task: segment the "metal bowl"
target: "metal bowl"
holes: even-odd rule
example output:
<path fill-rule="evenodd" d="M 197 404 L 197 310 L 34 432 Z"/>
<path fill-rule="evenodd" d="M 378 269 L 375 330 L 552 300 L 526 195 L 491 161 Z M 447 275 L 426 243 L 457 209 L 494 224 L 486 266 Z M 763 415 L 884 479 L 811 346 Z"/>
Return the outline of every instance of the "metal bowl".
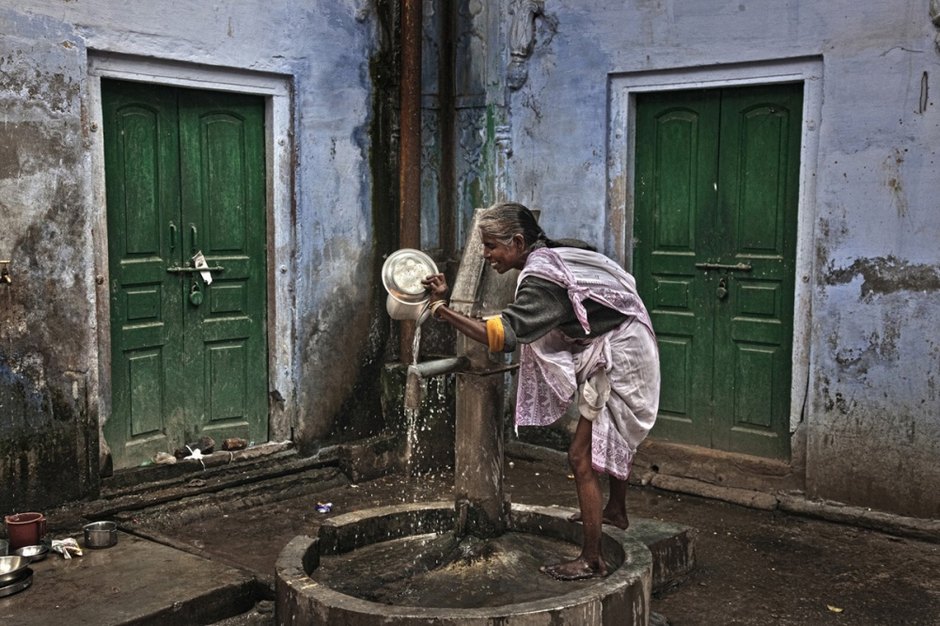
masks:
<path fill-rule="evenodd" d="M 22 556 L 12 555 L 14 556 L 0 556 L 0 584 L 12 582 L 18 580 L 26 574 L 30 559 Z"/>
<path fill-rule="evenodd" d="M 100 521 L 88 524 L 83 527 L 84 533 L 84 542 L 86 547 L 91 548 L 107 548 L 113 546 L 117 543 L 117 523 L 110 521 Z"/>
<path fill-rule="evenodd" d="M 430 315 L 429 301 L 426 300 L 418 303 L 405 303 L 396 299 L 391 295 L 387 296 L 386 308 L 392 320 L 414 320 L 420 326 Z"/>
<path fill-rule="evenodd" d="M 20 556 L 27 558 L 31 563 L 45 559 L 49 551 L 49 546 L 42 544 L 25 546 L 14 551 L 14 554 Z"/>
<path fill-rule="evenodd" d="M 404 248 L 392 253 L 383 264 L 382 273 L 383 285 L 390 295 L 399 301 L 408 304 L 417 304 L 429 300 L 429 294 L 421 282 L 428 275 L 438 273 L 438 269 L 434 261 L 427 254 L 415 249 Z"/>

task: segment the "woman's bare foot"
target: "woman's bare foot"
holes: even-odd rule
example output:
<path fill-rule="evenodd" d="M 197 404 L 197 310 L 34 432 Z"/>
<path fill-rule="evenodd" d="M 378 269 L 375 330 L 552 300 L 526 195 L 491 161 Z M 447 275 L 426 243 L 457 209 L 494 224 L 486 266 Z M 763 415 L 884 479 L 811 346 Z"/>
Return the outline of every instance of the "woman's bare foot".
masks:
<path fill-rule="evenodd" d="M 606 510 L 603 514 L 602 520 L 603 524 L 607 524 L 612 525 L 623 530 L 627 530 L 629 527 L 629 520 L 627 515 L 622 516 L 618 515 L 610 515 Z M 580 522 L 582 518 L 580 511 L 569 516 L 567 519 L 572 522 Z"/>
<path fill-rule="evenodd" d="M 558 580 L 567 581 L 579 580 L 606 576 L 607 572 L 606 564 L 601 560 L 592 564 L 583 558 L 579 558 L 572 561 L 565 562 L 552 565 L 541 566 L 540 571 L 550 575 Z"/>

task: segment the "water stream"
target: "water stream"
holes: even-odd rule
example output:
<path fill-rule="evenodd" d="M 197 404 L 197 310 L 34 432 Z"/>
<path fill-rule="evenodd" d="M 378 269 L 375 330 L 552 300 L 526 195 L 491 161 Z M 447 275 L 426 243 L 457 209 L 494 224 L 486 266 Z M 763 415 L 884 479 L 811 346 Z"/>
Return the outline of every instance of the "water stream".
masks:
<path fill-rule="evenodd" d="M 420 411 L 421 399 L 424 394 L 425 381 L 421 377 L 408 372 L 406 378 L 404 397 L 404 413 L 406 421 L 406 442 L 404 454 L 404 460 L 408 473 L 411 474 L 412 459 L 418 444 L 418 420 Z M 416 323 L 412 348 L 412 365 L 417 366 L 419 358 L 422 324 Z"/>

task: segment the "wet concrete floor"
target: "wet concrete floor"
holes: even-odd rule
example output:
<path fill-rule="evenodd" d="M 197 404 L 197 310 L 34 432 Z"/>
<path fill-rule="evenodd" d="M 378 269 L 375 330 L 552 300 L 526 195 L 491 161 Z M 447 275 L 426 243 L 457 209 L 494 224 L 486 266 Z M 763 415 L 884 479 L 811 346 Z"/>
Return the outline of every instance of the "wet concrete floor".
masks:
<path fill-rule="evenodd" d="M 688 525 L 698 529 L 696 569 L 686 580 L 653 596 L 652 610 L 664 616 L 673 625 L 780 625 L 933 626 L 940 624 L 940 544 L 892 536 L 879 532 L 774 512 L 760 511 L 716 501 L 642 487 L 630 487 L 628 503 L 632 515 Z M 119 515 L 122 527 L 139 537 L 163 543 L 209 560 L 227 572 L 234 570 L 253 575 L 263 587 L 273 585 L 274 564 L 282 547 L 297 534 L 314 535 L 321 522 L 334 515 L 389 504 L 449 499 L 453 490 L 453 474 L 446 473 L 416 478 L 393 475 L 353 485 L 340 474 L 324 478 L 322 473 L 297 473 L 296 482 L 309 481 L 309 492 L 281 499 L 242 496 L 238 489 L 184 499 L 177 503 Z M 560 454 L 557 462 L 514 459 L 507 467 L 506 486 L 513 503 L 575 508 L 577 503 L 574 485 Z M 245 614 L 216 623 L 228 626 L 274 624 L 270 601 L 264 600 Z M 125 598 L 113 597 L 103 602 L 130 602 Z"/>
<path fill-rule="evenodd" d="M 670 521 L 698 528 L 697 567 L 687 580 L 654 596 L 651 609 L 665 616 L 674 626 L 723 624 L 762 625 L 768 624 L 797 625 L 834 624 L 867 626 L 940 624 L 940 545 L 859 528 L 773 512 L 753 510 L 731 504 L 642 487 L 630 487 L 628 504 L 634 516 Z M 270 582 L 279 550 L 296 534 L 313 535 L 321 521 L 333 515 L 387 504 L 448 499 L 454 490 L 452 473 L 412 478 L 394 476 L 317 491 L 313 483 L 309 495 L 256 504 L 216 498 L 212 504 L 193 502 L 189 516 L 178 513 L 137 516 L 138 531 L 171 539 L 177 545 L 252 571 L 263 580 Z M 507 466 L 506 488 L 513 503 L 569 507 L 578 506 L 573 481 L 560 455 L 558 461 L 513 460 Z M 317 503 L 331 503 L 330 512 L 319 512 Z"/>

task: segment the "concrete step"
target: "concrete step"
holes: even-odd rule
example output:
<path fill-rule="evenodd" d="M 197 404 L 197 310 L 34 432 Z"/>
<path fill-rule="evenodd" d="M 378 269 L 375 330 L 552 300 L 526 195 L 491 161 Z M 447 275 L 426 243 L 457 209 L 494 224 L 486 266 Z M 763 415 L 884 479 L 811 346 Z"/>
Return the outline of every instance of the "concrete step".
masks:
<path fill-rule="evenodd" d="M 628 536 L 636 539 L 648 546 L 653 558 L 653 567 L 652 590 L 655 593 L 679 584 L 691 573 L 695 566 L 695 538 L 697 531 L 690 527 L 660 520 L 645 518 L 633 518 L 627 532 Z"/>
<path fill-rule="evenodd" d="M 119 533 L 117 545 L 106 549 L 83 549 L 83 556 L 67 560 L 53 552 L 42 561 L 31 564 L 33 575 L 31 586 L 20 592 L 0 599 L 0 624 L 15 624 L 19 626 L 45 626 L 59 624 L 96 626 L 190 624 L 207 624 L 247 612 L 255 606 L 259 591 L 254 577 L 245 571 L 229 567 L 210 560 L 128 534 Z"/>

